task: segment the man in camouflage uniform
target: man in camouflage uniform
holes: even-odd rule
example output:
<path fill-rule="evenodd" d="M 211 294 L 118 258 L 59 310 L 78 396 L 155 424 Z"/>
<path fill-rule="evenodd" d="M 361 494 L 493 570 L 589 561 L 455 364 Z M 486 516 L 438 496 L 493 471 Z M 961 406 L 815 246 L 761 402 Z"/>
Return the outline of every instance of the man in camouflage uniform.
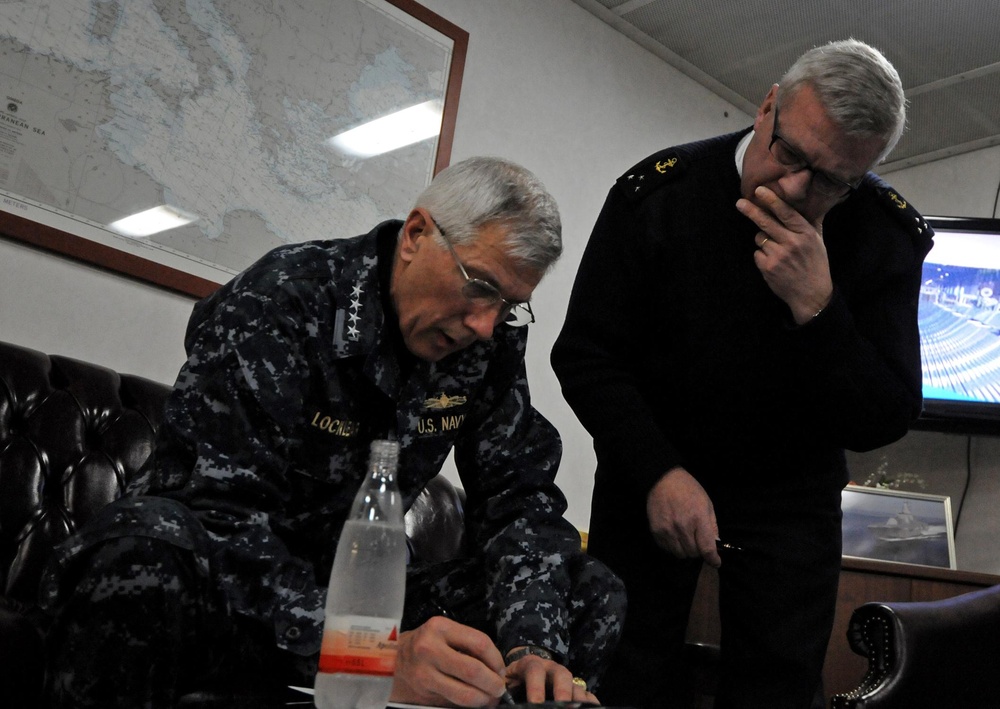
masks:
<path fill-rule="evenodd" d="M 312 686 L 321 641 L 326 587 L 341 527 L 364 472 L 370 440 L 394 435 L 401 443 L 399 483 L 407 508 L 453 450 L 464 490 L 474 558 L 408 571 L 406 606 L 393 697 L 397 701 L 478 706 L 495 703 L 504 689 L 503 673 L 526 685 L 529 700 L 555 699 L 594 699 L 573 675 L 594 686 L 620 632 L 625 594 L 616 576 L 581 552 L 578 532 L 562 517 L 567 502 L 553 482 L 562 450 L 557 431 L 531 406 L 524 363 L 527 329 L 509 323 L 531 313 L 526 301 L 561 251 L 560 220 L 554 202 L 535 177 L 515 164 L 477 157 L 441 172 L 404 221 L 387 221 L 361 237 L 279 247 L 194 308 L 185 341 L 188 357 L 166 407 L 156 466 L 59 550 L 42 592 L 56 616 L 51 635 L 50 693 L 53 706 L 174 706 L 182 694 L 214 687 Z"/>

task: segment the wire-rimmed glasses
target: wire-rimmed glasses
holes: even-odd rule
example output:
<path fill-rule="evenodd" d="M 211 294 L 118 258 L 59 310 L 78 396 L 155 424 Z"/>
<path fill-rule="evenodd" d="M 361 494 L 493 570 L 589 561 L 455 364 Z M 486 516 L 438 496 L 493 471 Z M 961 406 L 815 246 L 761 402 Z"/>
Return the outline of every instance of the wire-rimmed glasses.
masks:
<path fill-rule="evenodd" d="M 778 108 L 775 102 L 772 134 L 768 149 L 772 156 L 782 165 L 794 172 L 807 169 L 812 175 L 811 184 L 819 193 L 831 197 L 842 197 L 855 190 L 860 183 L 861 179 L 852 184 L 814 167 L 800 154 L 778 133 Z"/>
<path fill-rule="evenodd" d="M 496 323 L 504 323 L 513 327 L 520 327 L 536 322 L 529 302 L 513 302 L 504 298 L 496 286 L 482 279 L 470 277 L 446 233 L 436 221 L 431 218 L 453 258 L 461 274 L 465 281 L 462 287 L 462 293 L 471 302 L 482 307 L 493 307 L 500 303 L 500 308 L 496 317 Z"/>

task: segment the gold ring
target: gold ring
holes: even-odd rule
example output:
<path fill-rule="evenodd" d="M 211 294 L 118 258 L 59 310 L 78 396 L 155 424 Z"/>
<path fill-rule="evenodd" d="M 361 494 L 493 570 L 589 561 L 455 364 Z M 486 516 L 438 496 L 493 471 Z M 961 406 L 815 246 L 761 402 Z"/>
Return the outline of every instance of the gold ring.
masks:
<path fill-rule="evenodd" d="M 764 245 L 768 240 L 769 242 L 769 237 L 765 237 L 761 242 L 759 246 L 760 249 L 762 249 Z"/>
<path fill-rule="evenodd" d="M 573 684 L 585 690 L 587 689 L 587 685 L 586 681 L 579 677 L 575 677 L 571 680 Z"/>

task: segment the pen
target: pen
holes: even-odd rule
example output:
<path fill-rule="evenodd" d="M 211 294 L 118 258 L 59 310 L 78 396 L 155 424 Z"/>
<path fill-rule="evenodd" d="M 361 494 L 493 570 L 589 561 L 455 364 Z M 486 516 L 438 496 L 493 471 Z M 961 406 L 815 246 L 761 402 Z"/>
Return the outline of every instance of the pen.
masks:
<path fill-rule="evenodd" d="M 504 691 L 500 698 L 500 704 L 505 705 L 516 705 L 517 702 L 514 699 L 509 689 L 505 686 Z M 504 667 L 500 674 L 506 684 L 507 679 L 506 675 L 508 667 Z"/>

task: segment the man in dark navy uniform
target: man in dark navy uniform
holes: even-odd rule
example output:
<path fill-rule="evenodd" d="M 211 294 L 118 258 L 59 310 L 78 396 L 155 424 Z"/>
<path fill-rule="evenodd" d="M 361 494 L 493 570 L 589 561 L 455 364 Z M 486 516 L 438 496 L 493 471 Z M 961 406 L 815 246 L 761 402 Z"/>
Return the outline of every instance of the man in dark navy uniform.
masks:
<path fill-rule="evenodd" d="M 931 230 L 903 197 L 870 171 L 892 150 L 904 128 L 906 104 L 897 72 L 879 52 L 853 39 L 820 47 L 804 54 L 765 97 L 749 130 L 658 152 L 622 176 L 606 201 L 579 269 L 563 331 L 551 355 L 566 398 L 594 439 L 598 459 L 588 548 L 625 581 L 630 609 L 624 634 L 601 694 L 604 703 L 660 708 L 679 705 L 684 688 L 682 646 L 691 602 L 702 561 L 719 568 L 722 635 L 721 678 L 715 707 L 807 708 L 816 694 L 833 620 L 841 558 L 840 492 L 848 479 L 843 449 L 866 450 L 900 439 L 921 409 L 921 381 L 916 314 L 922 261 L 931 245 Z"/>
<path fill-rule="evenodd" d="M 504 160 L 475 157 L 444 170 L 418 199 L 405 221 L 387 221 L 363 236 L 279 247 L 194 308 L 186 336 L 187 358 L 166 408 L 155 467 L 59 550 L 43 592 L 54 613 L 49 680 L 53 707 L 170 707 L 191 690 L 312 685 L 320 647 L 326 588 L 340 531 L 362 477 L 371 440 L 391 436 L 400 441 L 399 483 L 407 508 L 453 450 L 464 489 L 472 557 L 434 566 L 411 566 L 392 699 L 412 703 L 481 706 L 498 702 L 507 679 L 525 687 L 528 699 L 588 700 L 621 629 L 624 591 L 606 567 L 581 553 L 579 533 L 562 517 L 567 503 L 554 482 L 562 448 L 557 431 L 531 406 L 524 361 L 532 292 L 561 252 L 561 225 L 555 202 L 532 174 Z"/>

